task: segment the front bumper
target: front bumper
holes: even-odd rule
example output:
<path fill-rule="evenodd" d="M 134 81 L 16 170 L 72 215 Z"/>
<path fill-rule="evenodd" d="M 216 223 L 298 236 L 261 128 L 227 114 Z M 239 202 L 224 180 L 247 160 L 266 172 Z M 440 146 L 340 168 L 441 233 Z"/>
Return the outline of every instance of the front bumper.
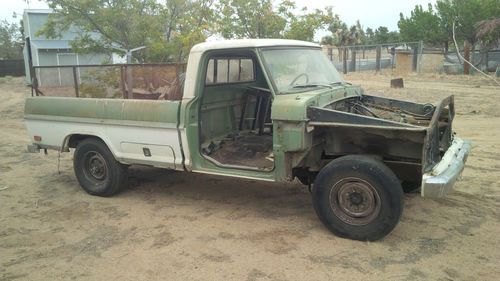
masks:
<path fill-rule="evenodd" d="M 464 168 L 467 157 L 471 149 L 471 142 L 456 138 L 455 138 L 452 144 L 445 153 L 440 162 L 434 166 L 434 168 L 428 173 L 426 173 L 422 176 L 421 197 L 437 198 L 446 196 L 452 189 L 454 184 L 461 174 Z"/>

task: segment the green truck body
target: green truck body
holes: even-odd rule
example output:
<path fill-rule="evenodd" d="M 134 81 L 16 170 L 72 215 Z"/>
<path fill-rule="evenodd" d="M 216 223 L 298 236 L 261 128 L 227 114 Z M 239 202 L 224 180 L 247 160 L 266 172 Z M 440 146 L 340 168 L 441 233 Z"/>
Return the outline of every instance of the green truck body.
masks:
<path fill-rule="evenodd" d="M 453 137 L 452 122 L 455 114 L 453 96 L 436 105 L 420 104 L 365 95 L 360 87 L 344 82 L 316 44 L 287 40 L 237 40 L 200 44 L 192 48 L 188 61 L 182 100 L 99 99 L 62 97 L 31 97 L 26 100 L 25 116 L 28 133 L 33 142 L 28 150 L 53 149 L 66 152 L 75 147 L 75 172 L 82 187 L 91 194 L 107 196 L 117 192 L 124 182 L 128 165 L 147 165 L 178 170 L 269 181 L 286 182 L 296 179 L 312 187 L 314 208 L 322 222 L 336 235 L 361 240 L 374 240 L 384 237 L 394 228 L 402 212 L 402 190 L 419 190 L 424 197 L 440 197 L 447 194 L 463 169 L 470 147 L 469 143 Z"/>

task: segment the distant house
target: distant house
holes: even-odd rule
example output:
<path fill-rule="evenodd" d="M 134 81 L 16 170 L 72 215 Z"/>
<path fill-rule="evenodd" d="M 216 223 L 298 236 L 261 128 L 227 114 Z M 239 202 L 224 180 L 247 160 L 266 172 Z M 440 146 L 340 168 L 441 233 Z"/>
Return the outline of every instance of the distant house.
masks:
<path fill-rule="evenodd" d="M 76 36 L 76 31 L 71 29 L 62 33 L 62 37 L 57 39 L 49 39 L 43 36 L 38 36 L 37 31 L 41 29 L 47 21 L 49 15 L 53 11 L 46 9 L 24 9 L 23 19 L 25 39 L 25 45 L 23 51 L 24 57 L 26 78 L 25 79 L 27 84 L 31 84 L 32 80 L 30 69 L 31 66 L 84 65 L 95 64 L 102 64 L 104 61 L 111 62 L 113 55 L 104 53 L 96 54 L 83 54 L 74 52 L 71 48 L 70 43 Z M 40 84 L 62 84 L 66 81 L 72 81 L 72 74 L 68 71 L 61 71 L 61 69 L 53 69 L 45 71 L 38 71 L 37 75 Z"/>

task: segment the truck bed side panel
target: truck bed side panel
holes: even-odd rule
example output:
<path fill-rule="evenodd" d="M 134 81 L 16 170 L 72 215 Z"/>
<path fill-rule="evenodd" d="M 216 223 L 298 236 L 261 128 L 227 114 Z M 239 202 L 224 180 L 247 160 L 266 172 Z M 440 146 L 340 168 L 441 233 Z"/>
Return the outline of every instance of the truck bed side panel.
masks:
<path fill-rule="evenodd" d="M 93 135 L 102 139 L 108 146 L 118 161 L 128 164 L 143 164 L 167 168 L 182 169 L 182 157 L 177 126 L 177 116 L 180 101 L 92 99 L 58 98 L 48 97 L 27 98 L 25 110 L 25 117 L 29 136 L 33 139 L 35 135 L 43 138 L 37 143 L 42 147 L 64 150 L 70 137 L 75 134 Z"/>

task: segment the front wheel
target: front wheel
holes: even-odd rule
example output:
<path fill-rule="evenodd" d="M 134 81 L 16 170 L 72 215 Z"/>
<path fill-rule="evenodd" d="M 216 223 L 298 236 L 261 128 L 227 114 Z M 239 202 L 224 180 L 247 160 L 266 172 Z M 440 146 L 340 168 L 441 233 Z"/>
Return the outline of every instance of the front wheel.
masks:
<path fill-rule="evenodd" d="M 74 170 L 78 181 L 82 188 L 88 193 L 92 195 L 107 197 L 118 193 L 125 184 L 127 179 L 127 167 L 116 160 L 113 155 L 104 142 L 94 138 L 89 138 L 78 143 L 74 155 Z"/>
<path fill-rule="evenodd" d="M 335 159 L 322 169 L 315 180 L 313 192 L 313 205 L 318 216 L 328 229 L 338 236 L 355 240 L 372 241 L 383 238 L 391 232 L 399 221 L 403 208 L 403 190 L 396 175 L 383 163 L 370 157 L 353 155 Z"/>

